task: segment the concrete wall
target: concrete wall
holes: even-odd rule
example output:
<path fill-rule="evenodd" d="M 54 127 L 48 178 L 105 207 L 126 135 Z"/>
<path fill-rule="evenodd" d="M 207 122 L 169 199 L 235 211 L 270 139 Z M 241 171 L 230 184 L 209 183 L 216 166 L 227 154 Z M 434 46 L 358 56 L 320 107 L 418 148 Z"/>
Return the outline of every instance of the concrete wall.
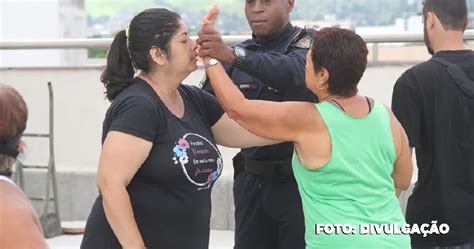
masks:
<path fill-rule="evenodd" d="M 99 67 L 84 67 L 80 68 L 42 68 L 0 69 L 0 82 L 14 86 L 24 97 L 28 105 L 30 113 L 27 132 L 48 132 L 48 95 L 46 83 L 50 80 L 53 84 L 55 97 L 54 111 L 55 138 L 54 142 L 58 175 L 61 220 L 85 220 L 90 212 L 90 208 L 97 194 L 97 188 L 95 184 L 95 177 L 101 145 L 100 141 L 103 117 L 109 104 L 104 98 L 102 85 L 99 80 L 101 71 Z M 232 168 L 231 159 L 237 150 L 220 147 L 224 158 L 224 168 L 223 175 L 216 184 L 213 193 L 213 200 L 212 229 L 233 229 Z M 391 66 L 389 67 L 369 67 L 359 87 L 362 94 L 370 96 L 385 104 L 390 106 L 393 85 L 398 78 L 409 66 Z M 27 146 L 26 163 L 46 163 L 48 158 L 47 142 L 32 138 L 26 139 Z M 28 192 L 39 192 L 45 177 L 39 173 L 35 172 L 27 176 L 26 183 Z M 197 85 L 203 77 L 204 71 L 198 70 L 189 76 L 183 83 Z M 407 197 L 402 200 L 402 206 Z"/>
<path fill-rule="evenodd" d="M 57 175 L 59 210 L 61 221 L 85 221 L 88 217 L 92 206 L 98 194 L 98 190 L 96 186 L 96 176 L 95 172 L 73 171 L 59 171 Z M 212 207 L 211 228 L 221 230 L 234 230 L 234 210 L 232 190 L 232 176 L 226 175 L 222 175 L 215 184 L 212 193 Z M 40 197 L 45 195 L 45 185 L 46 173 L 35 171 L 29 171 L 25 176 L 25 191 L 29 197 Z M 44 202 L 36 201 L 32 201 L 39 215 L 43 214 Z M 47 210 L 51 213 L 54 209 L 51 202 Z M 231 165 L 227 165 L 227 171 L 230 171 Z"/>

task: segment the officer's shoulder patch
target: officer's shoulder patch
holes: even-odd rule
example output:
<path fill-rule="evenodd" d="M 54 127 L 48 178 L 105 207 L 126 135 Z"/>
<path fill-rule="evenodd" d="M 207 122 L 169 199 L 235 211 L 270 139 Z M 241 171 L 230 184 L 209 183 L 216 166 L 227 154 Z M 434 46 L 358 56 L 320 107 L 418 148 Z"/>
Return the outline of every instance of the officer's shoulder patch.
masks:
<path fill-rule="evenodd" d="M 296 42 L 293 46 L 296 47 L 305 49 L 309 49 L 311 47 L 313 40 L 311 36 L 309 35 L 305 35 Z"/>

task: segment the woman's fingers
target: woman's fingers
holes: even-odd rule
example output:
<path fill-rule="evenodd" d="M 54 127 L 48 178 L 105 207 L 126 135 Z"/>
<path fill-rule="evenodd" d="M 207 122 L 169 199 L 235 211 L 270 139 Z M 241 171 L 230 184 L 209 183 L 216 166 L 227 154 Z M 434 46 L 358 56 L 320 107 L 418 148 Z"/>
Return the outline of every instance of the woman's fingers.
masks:
<path fill-rule="evenodd" d="M 209 26 L 213 27 L 215 24 L 216 19 L 219 14 L 220 10 L 218 6 L 219 5 L 214 5 L 209 11 L 207 15 L 203 18 L 202 27 L 203 28 L 207 27 L 205 26 Z"/>

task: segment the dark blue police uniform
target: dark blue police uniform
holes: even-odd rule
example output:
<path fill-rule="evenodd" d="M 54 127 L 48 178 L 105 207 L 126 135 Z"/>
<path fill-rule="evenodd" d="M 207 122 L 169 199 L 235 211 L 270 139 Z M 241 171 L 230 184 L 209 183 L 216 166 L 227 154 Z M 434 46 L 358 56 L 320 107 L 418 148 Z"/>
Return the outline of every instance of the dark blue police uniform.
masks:
<path fill-rule="evenodd" d="M 293 143 L 286 142 L 276 145 L 243 149 L 234 158 L 234 174 L 235 232 L 235 249 L 304 249 L 304 221 L 301 200 L 291 166 L 291 159 L 293 151 Z M 224 65 L 227 73 L 248 99 L 258 99 L 274 101 L 301 101 L 316 102 L 317 98 L 305 85 L 305 67 L 306 55 L 311 44 L 313 31 L 299 28 L 288 24 L 280 34 L 269 40 L 260 41 L 255 38 L 247 40 L 237 45 L 245 50 L 245 59 L 230 65 Z M 203 82 L 203 89 L 212 93 L 212 88 L 206 78 Z"/>

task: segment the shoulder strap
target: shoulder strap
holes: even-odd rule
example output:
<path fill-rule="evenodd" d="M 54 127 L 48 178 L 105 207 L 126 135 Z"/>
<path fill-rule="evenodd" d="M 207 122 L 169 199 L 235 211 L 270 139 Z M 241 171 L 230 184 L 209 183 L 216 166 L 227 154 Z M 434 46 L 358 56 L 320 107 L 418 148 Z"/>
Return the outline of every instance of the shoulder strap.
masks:
<path fill-rule="evenodd" d="M 374 100 L 372 98 L 365 96 L 366 100 L 368 104 L 369 109 L 369 113 L 371 112 L 374 107 Z"/>
<path fill-rule="evenodd" d="M 443 58 L 437 57 L 436 56 L 431 59 L 447 67 L 448 72 L 453 80 L 462 91 L 471 98 L 474 98 L 474 81 L 470 79 L 462 69 L 457 65 Z"/>
<path fill-rule="evenodd" d="M 328 103 L 330 103 L 336 107 L 337 108 L 344 112 L 346 112 L 344 108 L 336 101 L 332 99 L 328 101 L 330 102 Z"/>

